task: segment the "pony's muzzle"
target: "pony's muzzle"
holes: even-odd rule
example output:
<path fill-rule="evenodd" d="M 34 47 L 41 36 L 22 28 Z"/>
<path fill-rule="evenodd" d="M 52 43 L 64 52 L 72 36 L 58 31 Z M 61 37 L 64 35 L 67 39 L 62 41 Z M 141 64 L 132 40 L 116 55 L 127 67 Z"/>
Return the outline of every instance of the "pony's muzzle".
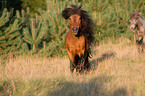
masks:
<path fill-rule="evenodd" d="M 75 35 L 79 34 L 78 33 L 79 28 L 77 27 L 73 27 L 72 30 L 73 34 Z"/>
<path fill-rule="evenodd" d="M 130 29 L 132 31 L 136 30 L 134 29 L 136 28 L 131 26 Z"/>

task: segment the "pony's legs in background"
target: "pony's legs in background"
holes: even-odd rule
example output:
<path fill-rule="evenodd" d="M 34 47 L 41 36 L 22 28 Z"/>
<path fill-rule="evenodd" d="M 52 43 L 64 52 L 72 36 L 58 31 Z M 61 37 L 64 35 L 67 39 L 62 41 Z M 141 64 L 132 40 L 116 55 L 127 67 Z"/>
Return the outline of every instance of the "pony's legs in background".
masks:
<path fill-rule="evenodd" d="M 142 45 L 142 52 L 144 52 L 145 44 L 145 36 L 144 34 Z"/>
<path fill-rule="evenodd" d="M 143 37 L 138 37 L 138 39 L 136 41 L 136 45 L 138 52 L 138 53 L 142 53 L 144 49 L 145 42 L 145 38 Z"/>

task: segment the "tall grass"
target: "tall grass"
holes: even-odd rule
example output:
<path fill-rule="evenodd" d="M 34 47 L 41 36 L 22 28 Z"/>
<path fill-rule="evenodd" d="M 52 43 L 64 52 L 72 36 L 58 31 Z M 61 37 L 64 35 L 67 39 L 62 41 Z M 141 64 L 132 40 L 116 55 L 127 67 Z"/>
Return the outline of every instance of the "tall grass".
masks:
<path fill-rule="evenodd" d="M 91 71 L 83 74 L 79 74 L 75 73 L 71 74 L 69 68 L 69 62 L 68 57 L 61 57 L 63 58 L 57 57 L 54 58 L 40 57 L 37 55 L 23 55 L 12 58 L 7 59 L 6 62 L 1 63 L 0 68 L 0 95 L 5 96 L 9 95 L 10 96 L 145 96 L 145 68 L 144 64 L 145 60 L 145 56 L 144 53 L 138 55 L 136 48 L 129 39 L 120 38 L 114 42 L 111 40 L 105 41 L 100 43 L 100 46 L 94 48 L 94 53 L 93 51 L 94 56 L 90 59 L 91 65 Z"/>

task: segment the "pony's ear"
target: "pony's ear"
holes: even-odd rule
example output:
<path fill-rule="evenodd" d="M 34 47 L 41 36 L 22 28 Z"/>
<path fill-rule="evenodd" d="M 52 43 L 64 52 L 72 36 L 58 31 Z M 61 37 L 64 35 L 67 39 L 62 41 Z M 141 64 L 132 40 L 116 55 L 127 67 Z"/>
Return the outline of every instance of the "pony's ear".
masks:
<path fill-rule="evenodd" d="M 137 13 L 135 16 L 136 19 L 138 19 L 141 14 L 142 13 Z"/>
<path fill-rule="evenodd" d="M 141 13 L 138 13 L 138 15 L 141 15 Z"/>
<path fill-rule="evenodd" d="M 68 19 L 69 18 L 71 14 L 70 15 L 71 11 L 71 8 L 65 8 L 62 12 L 62 17 L 65 17 L 63 18 Z"/>

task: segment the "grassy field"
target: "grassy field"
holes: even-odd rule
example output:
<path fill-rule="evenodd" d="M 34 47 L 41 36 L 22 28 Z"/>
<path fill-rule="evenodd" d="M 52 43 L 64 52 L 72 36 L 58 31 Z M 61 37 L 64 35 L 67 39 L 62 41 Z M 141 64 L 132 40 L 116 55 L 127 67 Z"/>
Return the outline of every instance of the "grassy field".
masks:
<path fill-rule="evenodd" d="M 122 38 L 112 43 L 111 39 L 106 42 L 105 41 L 101 43 L 93 49 L 93 56 L 90 60 L 91 64 L 91 71 L 87 73 L 82 74 L 78 74 L 75 72 L 71 75 L 69 68 L 69 61 L 67 56 L 61 57 L 52 58 L 40 57 L 36 55 L 31 56 L 31 55 L 18 56 L 15 58 L 10 58 L 5 62 L 1 62 L 0 69 L 0 96 L 145 96 L 145 53 L 138 54 L 135 44 L 134 46 L 131 41 L 127 39 Z"/>

